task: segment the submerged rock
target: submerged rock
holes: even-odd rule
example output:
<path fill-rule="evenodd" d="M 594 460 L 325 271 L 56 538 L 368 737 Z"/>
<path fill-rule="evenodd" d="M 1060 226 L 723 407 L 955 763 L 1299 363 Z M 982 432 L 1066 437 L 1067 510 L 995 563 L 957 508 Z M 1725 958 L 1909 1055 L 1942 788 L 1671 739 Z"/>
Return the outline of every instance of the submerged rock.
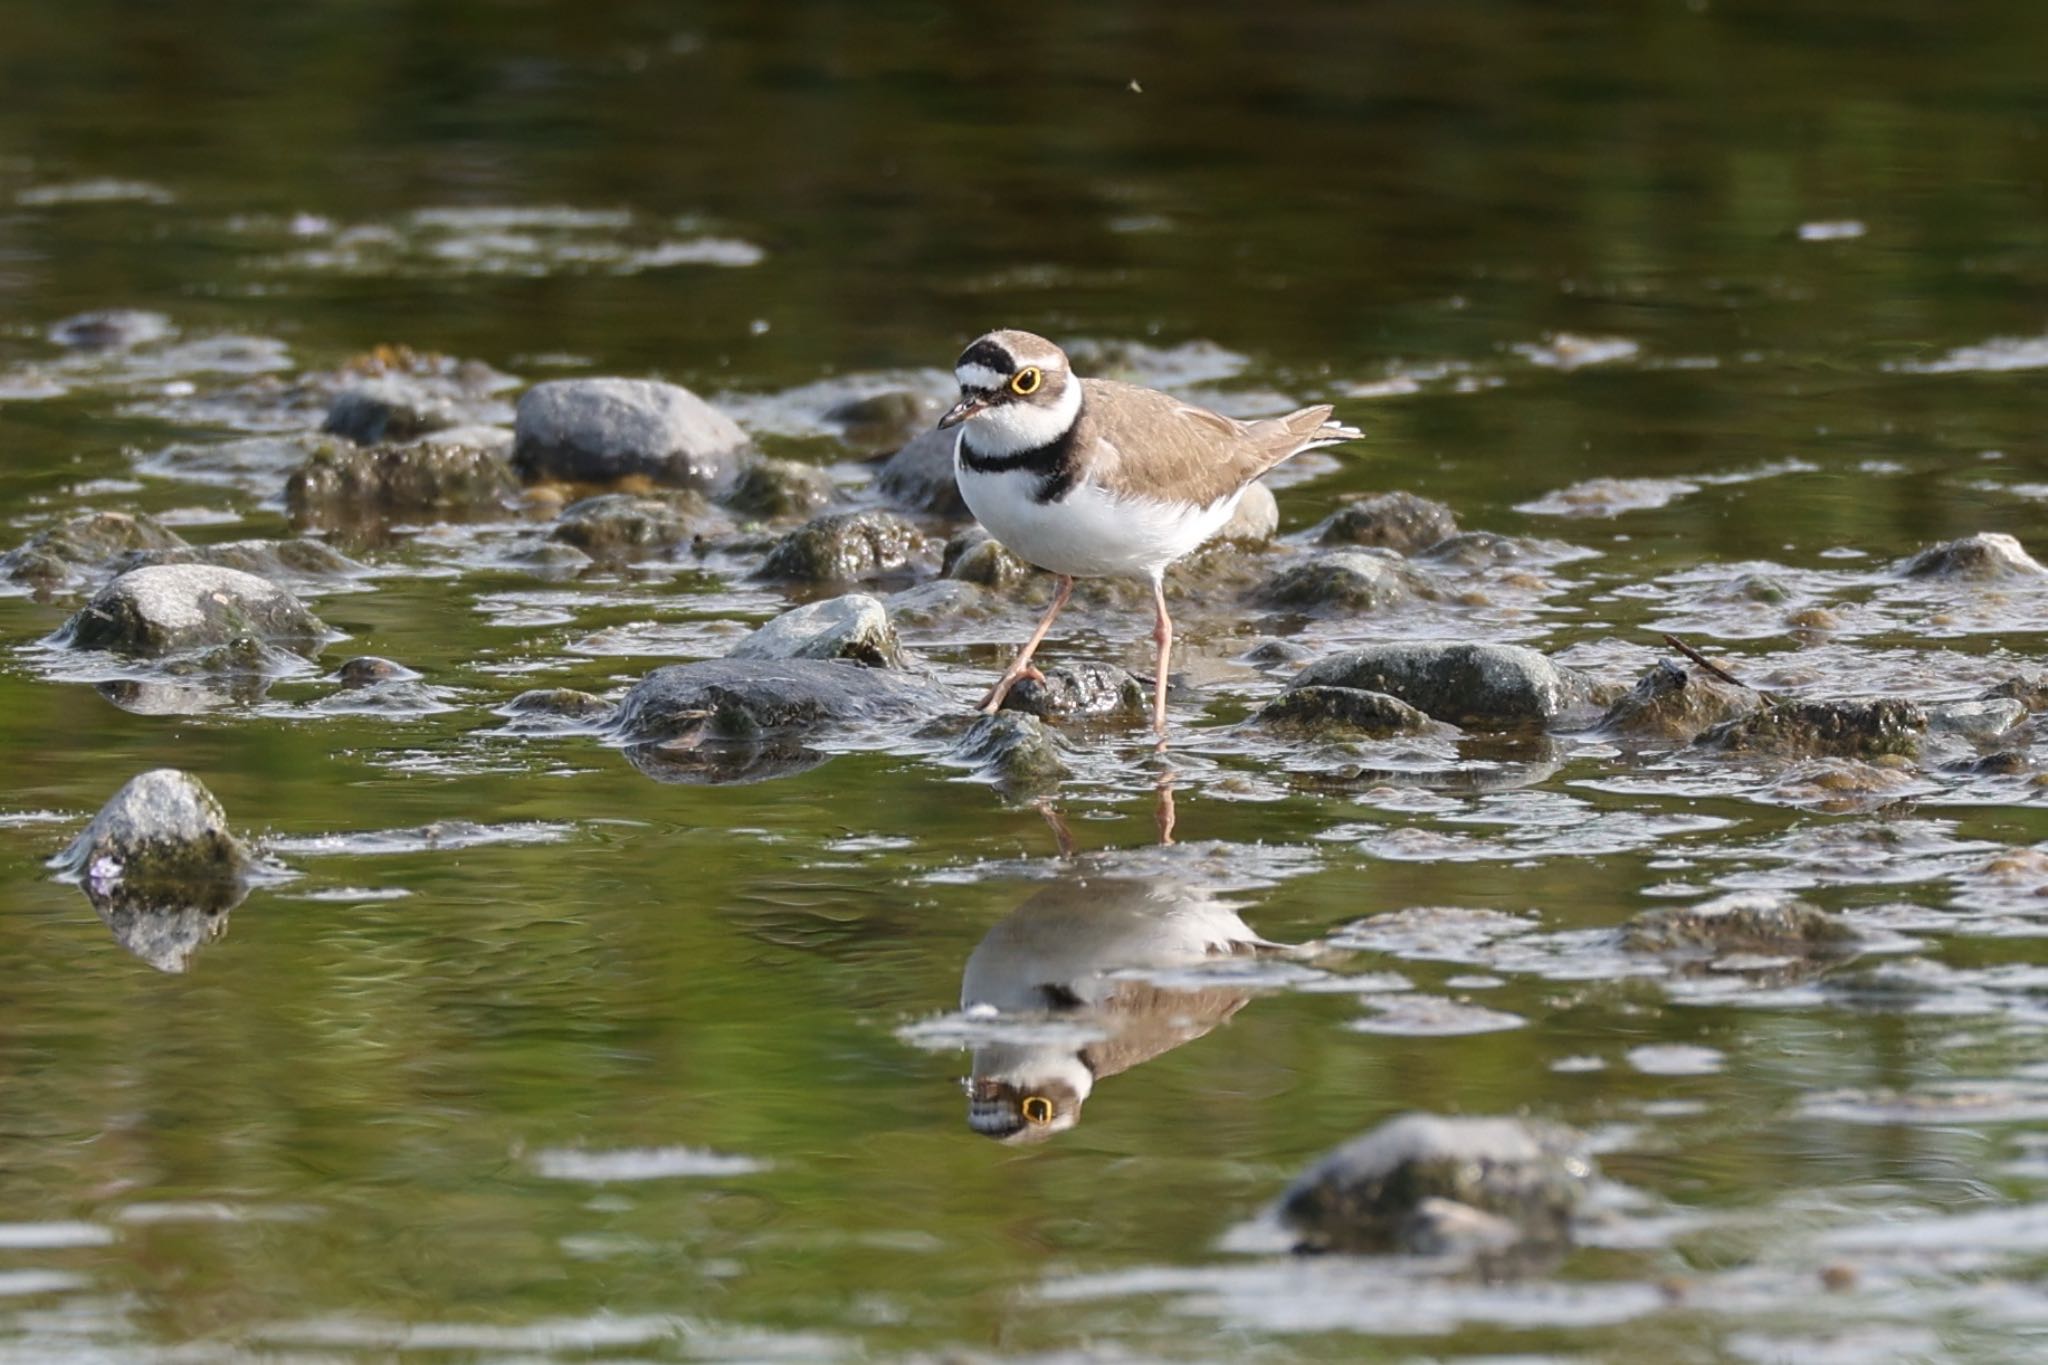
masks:
<path fill-rule="evenodd" d="M 1974 742 L 1994 739 L 2007 733 L 2027 718 L 2028 708 L 2022 700 L 2012 697 L 1997 697 L 1966 701 L 1935 704 L 1925 708 L 1928 729 L 1932 732 L 1957 736 Z"/>
<path fill-rule="evenodd" d="M 1761 696 L 1751 689 L 1727 683 L 1698 668 L 1688 668 L 1669 661 L 1660 661 L 1605 713 L 1597 728 L 1604 733 L 1633 740 L 1689 743 L 1710 728 L 1757 710 L 1763 703 Z"/>
<path fill-rule="evenodd" d="M 1553 542 L 1537 542 L 1489 531 L 1469 531 L 1447 536 L 1414 553 L 1414 557 L 1432 564 L 1457 569 L 1477 569 L 1523 562 L 1545 553 L 1555 553 L 1562 549 Z"/>
<path fill-rule="evenodd" d="M 523 691 L 497 710 L 499 714 L 511 719 L 514 723 L 508 728 L 520 731 L 559 731 L 596 729 L 609 720 L 616 708 L 602 698 L 588 692 L 565 688 L 548 688 Z"/>
<path fill-rule="evenodd" d="M 604 484 L 637 475 L 684 488 L 709 489 L 729 484 L 751 442 L 736 423 L 686 388 L 657 381 L 601 378 L 551 381 L 530 388 L 517 403 L 512 468 L 524 479 Z"/>
<path fill-rule="evenodd" d="M 360 688 L 393 681 L 414 680 L 420 676 L 416 671 L 394 662 L 377 656 L 358 656 L 342 662 L 334 677 L 345 688 Z"/>
<path fill-rule="evenodd" d="M 1580 1135 L 1559 1125 L 1505 1118 L 1461 1118 L 1412 1113 L 1390 1121 L 1332 1152 L 1299 1178 L 1281 1198 L 1277 1212 L 1304 1251 L 1438 1253 L 1451 1211 L 1426 1204 L 1444 1200 L 1498 1221 L 1480 1224 L 1498 1234 L 1504 1224 L 1522 1244 L 1568 1242 L 1572 1216 L 1589 1191 L 1597 1172 Z"/>
<path fill-rule="evenodd" d="M 1055 737 L 1037 715 L 1005 709 L 991 715 L 980 715 L 952 750 L 955 760 L 971 766 L 1003 788 L 1014 790 L 1031 789 L 1054 785 L 1069 774 Z"/>
<path fill-rule="evenodd" d="M 1781 758 L 1841 758 L 1864 759 L 1885 755 L 1917 757 L 1920 739 L 1927 729 L 1927 714 L 1915 703 L 1894 699 L 1850 701 L 1777 701 L 1706 731 L 1696 742 L 1730 752 Z"/>
<path fill-rule="evenodd" d="M 904 662 L 900 642 L 882 602 L 866 594 L 850 594 L 794 608 L 771 620 L 736 645 L 726 657 L 734 659 L 845 659 L 872 667 L 902 667 Z"/>
<path fill-rule="evenodd" d="M 1860 937 L 1844 919 L 1796 898 L 1767 892 L 1745 892 L 1723 896 L 1697 904 L 1654 909 L 1635 916 L 1623 930 L 1623 946 L 1637 952 L 1715 957 L 1725 953 L 1782 953 L 1845 952 L 1852 949 Z"/>
<path fill-rule="evenodd" d="M 2030 556 L 2015 537 L 2001 533 L 1979 533 L 1974 535 L 1923 549 L 1899 565 L 1898 572 L 1904 577 L 1985 580 L 2014 577 L 2035 577 L 2048 574 L 2048 570 Z"/>
<path fill-rule="evenodd" d="M 903 506 L 957 520 L 970 515 L 959 492 L 954 470 L 954 451 L 959 435 L 958 429 L 932 429 L 913 437 L 882 465 L 876 476 L 876 486 L 883 495 Z"/>
<path fill-rule="evenodd" d="M 1364 550 L 1338 550 L 1322 553 L 1305 562 L 1285 568 L 1254 592 L 1255 599 L 1264 605 L 1300 609 L 1336 608 L 1348 611 L 1373 611 L 1411 599 L 1428 590 L 1420 576 L 1397 559 Z"/>
<path fill-rule="evenodd" d="M 82 570 L 99 566 L 121 555 L 141 551 L 168 551 L 187 547 L 185 540 L 147 515 L 108 511 L 87 511 L 33 535 L 23 545 L 0 556 L 0 577 L 45 591 L 61 588 L 72 582 Z"/>
<path fill-rule="evenodd" d="M 941 562 L 942 577 L 999 589 L 1011 587 L 1036 571 L 997 541 L 983 528 L 975 523 L 959 531 L 945 545 Z"/>
<path fill-rule="evenodd" d="M 948 706 L 950 697 L 927 678 L 901 671 L 865 668 L 845 661 L 721 659 L 667 666 L 654 671 L 629 691 L 606 728 L 627 744 L 664 744 L 682 740 L 740 740 L 848 723 L 924 717 Z"/>
<path fill-rule="evenodd" d="M 108 350 L 125 349 L 170 338 L 175 331 L 168 317 L 156 312 L 128 309 L 110 309 L 86 312 L 63 319 L 51 326 L 48 335 L 54 344 L 76 350 Z"/>
<path fill-rule="evenodd" d="M 769 520 L 809 516 L 827 506 L 836 494 L 831 477 L 823 469 L 789 460 L 763 459 L 748 462 L 721 500 L 725 506 L 745 516 Z"/>
<path fill-rule="evenodd" d="M 1002 711 L 1013 710 L 1050 720 L 1117 715 L 1148 715 L 1151 707 L 1150 687 L 1124 668 L 1109 664 L 1085 662 L 1073 665 L 1060 665 L 1043 670 L 1043 682 L 1028 676 L 1017 681 L 1002 702 Z"/>
<path fill-rule="evenodd" d="M 456 444 L 423 442 L 404 446 L 322 448 L 291 474 L 286 485 L 286 505 L 294 520 L 317 525 L 344 524 L 380 516 L 415 515 L 450 508 L 494 508 L 507 504 L 518 488 L 506 462 L 492 451 Z"/>
<path fill-rule="evenodd" d="M 872 510 L 819 516 L 783 538 L 771 551 L 758 576 L 766 579 L 813 583 L 856 581 L 905 570 L 917 560 L 928 556 L 928 541 L 921 531 L 900 517 L 884 511 Z"/>
<path fill-rule="evenodd" d="M 246 640 L 311 652 L 323 641 L 327 629 L 290 593 L 268 581 L 238 570 L 205 565 L 181 564 L 144 567 L 121 575 L 95 595 L 59 632 L 56 643 L 79 649 L 96 649 L 152 657 Z"/>
<path fill-rule="evenodd" d="M 1266 704 L 1247 724 L 1297 737 L 1321 740 L 1377 739 L 1421 733 L 1437 726 L 1422 710 L 1385 693 L 1347 687 L 1315 685 L 1292 689 Z"/>
<path fill-rule="evenodd" d="M 311 586 L 368 575 L 369 568 L 315 539 L 295 538 L 279 540 L 254 539 L 152 551 L 124 556 L 119 565 L 123 570 L 157 564 L 199 564 L 236 569 L 284 586 L 296 584 Z"/>
<path fill-rule="evenodd" d="M 1456 724 L 1507 724 L 1550 720 L 1593 699 L 1593 688 L 1584 674 L 1558 666 L 1534 649 L 1513 645 L 1436 642 L 1414 642 L 1370 646 L 1325 658 L 1309 666 L 1293 679 L 1290 690 L 1314 686 L 1346 687 L 1387 693 L 1439 719 Z"/>
<path fill-rule="evenodd" d="M 320 430 L 365 446 L 386 442 L 407 442 L 428 434 L 465 424 L 469 416 L 446 394 L 407 375 L 394 373 L 368 378 L 339 393 L 332 401 Z"/>
<path fill-rule="evenodd" d="M 1385 548 L 1406 555 L 1417 553 L 1459 532 L 1455 516 L 1449 507 L 1404 491 L 1391 491 L 1367 497 L 1342 507 L 1311 530 L 1309 535 L 1318 544 Z"/>
<path fill-rule="evenodd" d="M 567 507 L 550 533 L 550 540 L 578 548 L 596 560 L 615 562 L 641 559 L 667 552 L 690 536 L 693 522 L 703 517 L 709 508 L 692 493 L 653 498 L 620 493 L 586 498 Z"/>
<path fill-rule="evenodd" d="M 1981 696 L 1982 700 L 2010 699 L 2019 701 L 2030 714 L 2048 710 L 2048 670 L 2029 669 L 2004 680 L 1987 689 Z"/>

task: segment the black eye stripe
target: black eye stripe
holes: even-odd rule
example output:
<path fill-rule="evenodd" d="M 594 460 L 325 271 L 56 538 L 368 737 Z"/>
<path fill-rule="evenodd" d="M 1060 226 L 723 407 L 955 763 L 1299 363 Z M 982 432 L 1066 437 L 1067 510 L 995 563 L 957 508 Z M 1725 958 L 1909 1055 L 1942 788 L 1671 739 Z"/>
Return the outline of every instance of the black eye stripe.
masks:
<path fill-rule="evenodd" d="M 978 365 L 1003 375 L 1010 374 L 1016 367 L 1015 358 L 1001 345 L 985 338 L 970 345 L 961 355 L 956 363 L 956 368 L 971 365 Z"/>

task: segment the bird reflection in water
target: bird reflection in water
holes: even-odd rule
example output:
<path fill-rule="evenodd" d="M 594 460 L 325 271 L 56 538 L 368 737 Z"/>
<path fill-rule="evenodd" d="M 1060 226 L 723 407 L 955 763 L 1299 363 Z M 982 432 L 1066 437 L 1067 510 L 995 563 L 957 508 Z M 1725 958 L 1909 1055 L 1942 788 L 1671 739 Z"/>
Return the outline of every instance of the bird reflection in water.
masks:
<path fill-rule="evenodd" d="M 1303 951 L 1259 936 L 1222 892 L 1195 879 L 1190 863 L 1107 854 L 1082 857 L 990 929 L 970 955 L 962 975 L 961 1007 L 973 1022 L 1015 1021 L 1024 1027 L 1008 1037 L 999 1034 L 973 1047 L 972 1075 L 965 1080 L 969 1124 L 977 1133 L 1006 1142 L 1035 1142 L 1073 1127 L 1098 1082 L 1203 1036 L 1244 1007 L 1254 989 L 1239 976 L 1204 985 L 1185 974 L 1206 965 Z M 1161 783 L 1158 817 L 1163 842 L 1170 842 L 1173 806 L 1170 780 Z M 1046 812 L 1067 854 L 1072 845 L 1055 813 Z"/>

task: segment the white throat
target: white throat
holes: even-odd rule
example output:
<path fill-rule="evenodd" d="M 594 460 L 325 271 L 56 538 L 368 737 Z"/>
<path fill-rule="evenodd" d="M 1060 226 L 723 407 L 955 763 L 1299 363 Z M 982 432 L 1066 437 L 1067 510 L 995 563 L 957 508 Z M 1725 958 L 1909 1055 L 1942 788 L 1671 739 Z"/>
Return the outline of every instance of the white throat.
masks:
<path fill-rule="evenodd" d="M 999 403 L 974 416 L 963 425 L 976 455 L 992 458 L 1002 458 L 1044 446 L 1064 435 L 1078 418 L 1082 401 L 1081 380 L 1069 375 L 1058 401 L 1049 407 L 1020 401 Z"/>

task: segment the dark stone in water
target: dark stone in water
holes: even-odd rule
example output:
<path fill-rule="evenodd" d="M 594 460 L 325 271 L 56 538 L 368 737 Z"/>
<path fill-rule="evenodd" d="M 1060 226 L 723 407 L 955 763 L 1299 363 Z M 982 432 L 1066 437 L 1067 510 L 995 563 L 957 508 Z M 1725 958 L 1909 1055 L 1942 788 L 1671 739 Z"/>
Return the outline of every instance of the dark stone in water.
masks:
<path fill-rule="evenodd" d="M 144 567 L 123 574 L 96 594 L 60 631 L 55 642 L 71 647 L 153 657 L 223 645 L 239 640 L 284 645 L 305 654 L 317 650 L 327 630 L 292 594 L 261 578 L 237 570 L 206 565 L 180 564 Z"/>
<path fill-rule="evenodd" d="M 1767 893 L 1737 893 L 1694 905 L 1659 908 L 1636 915 L 1623 930 L 1623 945 L 1638 952 L 1714 957 L 1729 952 L 1766 953 L 1846 953 L 1860 941 L 1857 932 L 1842 918 L 1793 897 Z"/>
<path fill-rule="evenodd" d="M 1086 662 L 1075 665 L 1061 665 L 1043 670 L 1044 682 L 1026 676 L 1015 684 L 1002 702 L 1002 711 L 1019 711 L 1042 719 L 1061 720 L 1080 716 L 1137 715 L 1149 714 L 1151 699 L 1149 686 L 1127 670 L 1114 665 Z"/>
<path fill-rule="evenodd" d="M 245 896 L 252 860 L 246 847 L 228 829 L 220 803 L 195 777 L 172 768 L 142 773 L 123 787 L 49 866 L 63 877 L 78 879 L 94 907 L 124 947 L 159 970 L 182 973 L 197 949 L 224 932 L 227 912 Z"/>
<path fill-rule="evenodd" d="M 1927 726 L 1926 712 L 1913 703 L 1895 699 L 1851 701 L 1779 701 L 1702 733 L 1697 743 L 1731 752 L 1781 758 L 1833 757 L 1866 759 L 1886 755 L 1916 757 Z"/>
<path fill-rule="evenodd" d="M 79 570 L 96 567 L 126 553 L 142 551 L 168 551 L 186 547 L 185 540 L 147 515 L 108 511 L 89 511 L 32 535 L 23 545 L 0 556 L 0 576 L 45 591 L 62 588 L 77 578 Z"/>
<path fill-rule="evenodd" d="M 467 415 L 445 394 L 402 374 L 389 374 L 367 379 L 339 393 L 331 403 L 321 430 L 365 446 L 386 442 L 404 442 L 463 424 Z"/>
<path fill-rule="evenodd" d="M 767 736 L 800 733 L 839 724 L 921 718 L 946 708 L 952 699 L 938 685 L 921 676 L 900 671 L 865 668 L 845 661 L 716 659 L 669 666 L 655 670 L 629 691 L 606 728 L 625 744 L 752 740 Z"/>
<path fill-rule="evenodd" d="M 1419 552 L 1459 532 L 1454 514 L 1449 507 L 1404 491 L 1391 491 L 1367 497 L 1344 506 L 1310 531 L 1311 538 L 1320 544 L 1386 548 L 1405 555 Z"/>
<path fill-rule="evenodd" d="M 377 656 L 358 656 L 345 661 L 336 672 L 336 679 L 344 688 L 360 688 L 386 682 L 417 679 L 420 675 L 415 671 L 392 661 Z"/>
<path fill-rule="evenodd" d="M 685 388 L 657 381 L 599 378 L 545 382 L 527 391 L 517 404 L 512 468 L 524 479 L 606 484 L 637 475 L 675 486 L 705 490 L 729 485 L 751 443 L 733 420 Z"/>
<path fill-rule="evenodd" d="M 1597 727 L 1605 733 L 1633 740 L 1689 743 L 1714 726 L 1754 712 L 1764 703 L 1756 691 L 1725 682 L 1700 669 L 1690 669 L 1669 661 L 1660 661 L 1605 713 Z"/>
<path fill-rule="evenodd" d="M 836 491 L 830 475 L 817 467 L 780 459 L 762 459 L 747 463 L 721 501 L 726 507 L 745 516 L 771 520 L 810 516 L 832 502 Z"/>
<path fill-rule="evenodd" d="M 771 551 L 758 576 L 765 579 L 813 583 L 856 581 L 906 571 L 918 560 L 928 557 L 928 542 L 922 532 L 899 516 L 884 511 L 873 510 L 821 516 L 785 536 Z"/>
<path fill-rule="evenodd" d="M 1314 686 L 1336 686 L 1388 693 L 1438 719 L 1457 724 L 1511 724 L 1550 720 L 1593 699 L 1593 686 L 1583 674 L 1554 664 L 1536 650 L 1514 645 L 1437 642 L 1415 642 L 1370 646 L 1325 658 L 1303 670 L 1292 682 L 1290 690 Z"/>
<path fill-rule="evenodd" d="M 1349 612 L 1375 611 L 1431 592 L 1422 576 L 1394 557 L 1373 551 L 1349 549 L 1324 552 L 1307 561 L 1285 568 L 1254 592 L 1255 600 L 1266 606 L 1302 609 L 1339 609 Z"/>
<path fill-rule="evenodd" d="M 941 577 L 998 589 L 1006 588 L 1022 581 L 1034 572 L 1033 568 L 996 541 L 984 528 L 975 523 L 956 533 L 944 547 L 941 564 Z"/>
<path fill-rule="evenodd" d="M 458 444 L 424 443 L 366 448 L 330 447 L 319 450 L 289 476 L 286 486 L 286 506 L 296 522 L 315 525 L 346 524 L 382 516 L 423 514 L 449 508 L 494 508 L 507 504 L 517 492 L 517 484 L 504 460 L 494 452 Z"/>
<path fill-rule="evenodd" d="M 1929 547 L 1913 555 L 1897 568 L 1904 577 L 1985 580 L 2015 577 L 2039 577 L 2048 571 L 2030 556 L 2015 537 L 2001 533 L 1980 533 Z"/>
<path fill-rule="evenodd" d="M 517 695 L 500 710 L 501 714 L 518 717 L 538 716 L 570 721 L 587 722 L 606 719 L 615 712 L 616 706 L 593 694 L 575 689 L 549 688 L 528 690 Z"/>
<path fill-rule="evenodd" d="M 693 523 L 706 515 L 709 508 L 694 494 L 650 497 L 619 493 L 583 499 L 566 507 L 549 538 L 582 550 L 596 560 L 611 562 L 632 561 L 666 553 L 690 535 Z"/>
<path fill-rule="evenodd" d="M 1053 786 L 1069 774 L 1055 737 L 1038 716 L 1019 711 L 1003 710 L 995 714 L 978 716 L 953 750 L 954 759 L 972 766 L 1007 790 L 1015 791 Z"/>
<path fill-rule="evenodd" d="M 876 486 L 883 495 L 902 506 L 959 520 L 970 515 L 959 493 L 954 471 L 954 449 L 959 435 L 957 429 L 933 430 L 916 435 L 884 463 L 876 475 Z"/>
<path fill-rule="evenodd" d="M 1496 1237 L 1504 1224 L 1520 1242 L 1560 1244 L 1569 1241 L 1572 1216 L 1589 1191 L 1597 1172 L 1580 1135 L 1556 1124 L 1505 1118 L 1461 1118 L 1412 1113 L 1393 1120 L 1337 1149 L 1296 1180 L 1279 1202 L 1278 1217 L 1296 1234 L 1301 1251 L 1439 1253 L 1449 1210 L 1429 1207 L 1431 1201 L 1446 1201 L 1501 1221 L 1484 1224 Z"/>
<path fill-rule="evenodd" d="M 1426 713 L 1386 693 L 1354 688 L 1316 685 L 1293 689 L 1270 701 L 1246 723 L 1296 737 L 1320 740 L 1378 739 L 1425 732 L 1437 726 Z"/>
<path fill-rule="evenodd" d="M 111 309 L 81 313 L 61 320 L 50 328 L 49 337 L 57 345 L 76 350 L 103 350 L 124 349 L 169 338 L 175 330 L 167 317 L 155 312 L 127 309 Z"/>

